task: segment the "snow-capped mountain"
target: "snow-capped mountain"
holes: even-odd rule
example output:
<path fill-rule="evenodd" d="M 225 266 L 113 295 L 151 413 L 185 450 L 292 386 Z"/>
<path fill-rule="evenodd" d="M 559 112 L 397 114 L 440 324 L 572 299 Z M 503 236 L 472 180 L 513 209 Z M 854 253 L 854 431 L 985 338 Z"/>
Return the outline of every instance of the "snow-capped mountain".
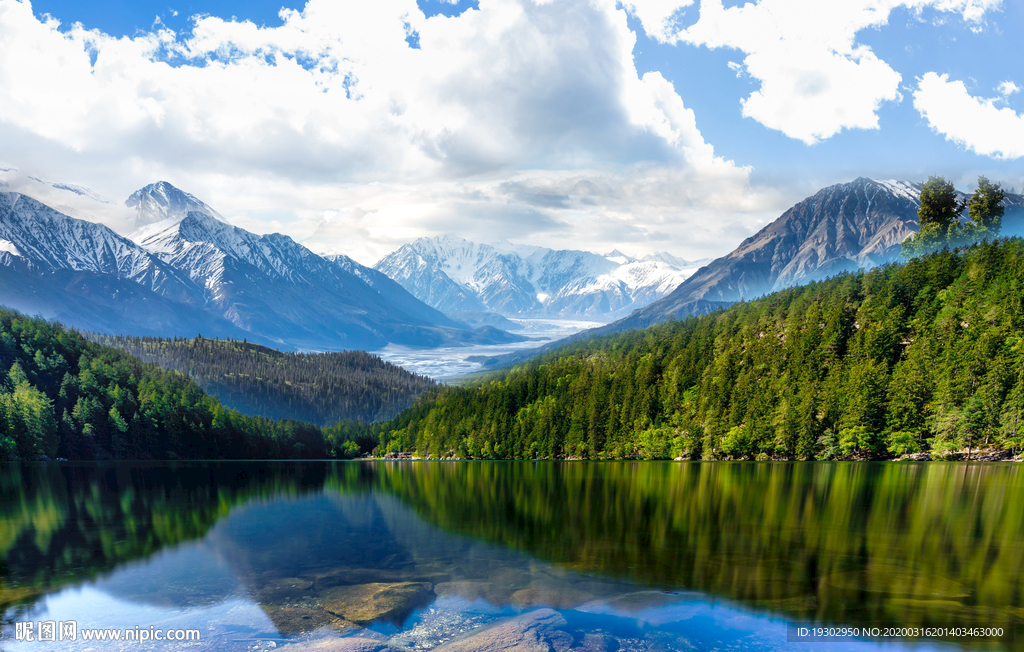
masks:
<path fill-rule="evenodd" d="M 129 235 L 130 239 L 201 286 L 210 310 L 241 328 L 278 341 L 309 348 L 378 348 L 390 343 L 425 346 L 475 341 L 508 341 L 520 339 L 497 331 L 473 332 L 420 301 L 376 271 L 364 267 L 347 257 L 322 258 L 283 234 L 257 235 L 223 222 L 214 210 L 190 211 L 178 218 L 172 213 L 199 200 L 163 182 L 136 193 L 144 204 L 155 196 L 169 217 L 146 225 Z"/>
<path fill-rule="evenodd" d="M 134 225 L 136 230 L 147 225 L 158 224 L 169 220 L 174 221 L 182 220 L 189 212 L 200 212 L 223 222 L 223 217 L 209 206 L 189 193 L 183 191 L 164 181 L 158 181 L 135 192 L 126 200 L 125 205 L 134 211 L 135 216 Z M 167 225 L 156 230 L 163 230 Z"/>
<path fill-rule="evenodd" d="M 32 314 L 40 314 L 83 329 L 132 334 L 245 337 L 263 343 L 313 349 L 378 348 L 390 343 L 424 346 L 521 341 L 522 337 L 489 328 L 471 329 L 424 304 L 382 274 L 342 256 L 328 261 L 280 234 L 256 235 L 223 222 L 212 208 L 165 182 L 135 192 L 129 203 L 140 206 L 143 217 L 167 216 L 156 222 L 145 224 L 125 239 L 105 226 L 69 217 L 25 195 L 12 192 L 0 193 L 0 303 Z M 206 209 L 175 215 L 192 204 Z"/>
<path fill-rule="evenodd" d="M 199 299 L 200 291 L 198 287 L 171 267 L 151 256 L 147 251 L 103 225 L 69 217 L 29 197 L 13 192 L 0 193 L 0 251 L 7 264 L 19 264 L 34 272 L 51 272 L 62 270 L 108 275 L 130 281 L 180 302 L 194 302 Z"/>
<path fill-rule="evenodd" d="M 668 293 L 690 274 L 696 266 L 662 253 L 638 260 L 615 251 L 603 256 L 586 251 L 560 250 L 501 242 L 492 245 L 475 243 L 449 235 L 421 238 L 396 250 L 373 266 L 396 281 L 419 299 L 446 313 L 490 311 L 507 316 L 543 316 L 569 318 L 608 319 L 623 315 Z"/>
<path fill-rule="evenodd" d="M 30 197 L 14 192 L 2 192 L 0 196 L 0 304 L 34 315 L 39 314 L 82 329 L 138 334 L 205 333 L 224 336 L 245 336 L 230 323 L 205 313 L 201 289 L 189 278 L 105 226 L 67 216 Z"/>
<path fill-rule="evenodd" d="M 111 201 L 99 193 L 82 185 L 60 181 L 48 181 L 15 168 L 0 167 L 0 189 L 16 192 L 33 198 L 65 215 L 92 222 L 102 223 L 121 235 L 134 228 L 134 214 L 129 208 Z"/>
<path fill-rule="evenodd" d="M 691 276 L 670 294 L 622 320 L 590 333 L 595 334 L 645 327 L 674 316 L 681 317 L 698 312 L 706 312 L 709 306 L 721 306 L 842 273 L 898 260 L 902 241 L 918 230 L 917 213 L 922 185 L 915 182 L 892 180 L 876 180 L 862 177 L 851 182 L 829 186 L 791 207 L 776 220 L 745 240 L 731 253 L 710 263 Z M 1002 235 L 1024 234 L 1024 196 L 1007 193 Z"/>

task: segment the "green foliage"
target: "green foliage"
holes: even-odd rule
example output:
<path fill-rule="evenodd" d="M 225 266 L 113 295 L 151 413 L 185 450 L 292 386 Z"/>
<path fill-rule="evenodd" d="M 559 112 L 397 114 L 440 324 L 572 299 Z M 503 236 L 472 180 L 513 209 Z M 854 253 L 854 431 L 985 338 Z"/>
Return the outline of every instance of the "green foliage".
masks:
<path fill-rule="evenodd" d="M 951 225 L 957 221 L 964 208 L 963 203 L 959 200 L 953 183 L 940 176 L 930 176 L 928 180 L 923 184 L 918 212 L 918 218 L 920 226 L 936 225 L 947 230 Z"/>
<path fill-rule="evenodd" d="M 918 233 L 904 241 L 902 255 L 906 258 L 929 254 L 947 247 L 957 247 L 968 246 L 986 239 L 995 239 L 999 234 L 1005 209 L 1001 204 L 1006 195 L 998 184 L 993 185 L 986 177 L 979 175 L 977 189 L 967 201 L 959 201 L 953 183 L 941 177 L 931 176 L 923 186 L 918 213 L 919 229 Z M 969 220 L 961 222 L 961 216 L 966 209 Z"/>
<path fill-rule="evenodd" d="M 1001 204 L 1006 196 L 999 184 L 993 185 L 985 176 L 980 176 L 978 180 L 978 187 L 968 201 L 968 213 L 971 223 L 984 230 L 986 235 L 997 236 L 1001 229 L 1001 224 L 1005 209 Z"/>
<path fill-rule="evenodd" d="M 408 450 L 435 457 L 657 459 L 681 456 L 694 459 L 868 459 L 921 452 L 962 457 L 983 446 L 1019 450 L 1024 444 L 1024 348 L 1024 241 L 985 242 L 959 252 L 948 251 L 792 289 L 708 315 L 568 345 L 475 386 L 434 389 L 394 421 L 373 428 L 379 435 L 379 451 Z"/>
<path fill-rule="evenodd" d="M 112 336 L 88 333 L 87 337 L 95 342 L 123 350 L 142 360 L 185 373 L 207 392 L 216 395 L 223 404 L 246 414 L 262 416 L 273 419 L 294 419 L 324 425 L 344 420 L 380 421 L 392 418 L 413 402 L 416 397 L 437 384 L 429 378 L 414 374 L 364 351 L 352 351 L 329 353 L 285 353 L 243 341 L 225 340 Z"/>
<path fill-rule="evenodd" d="M 6 380 L 0 383 L 0 460 L 29 460 L 62 457 L 70 459 L 243 459 L 323 458 L 331 455 L 354 456 L 363 442 L 369 450 L 373 440 L 365 425 L 338 424 L 326 429 L 306 423 L 246 416 L 223 406 L 183 374 L 144 363 L 124 352 L 90 342 L 75 331 L 0 308 L 0 369 L 8 370 Z"/>

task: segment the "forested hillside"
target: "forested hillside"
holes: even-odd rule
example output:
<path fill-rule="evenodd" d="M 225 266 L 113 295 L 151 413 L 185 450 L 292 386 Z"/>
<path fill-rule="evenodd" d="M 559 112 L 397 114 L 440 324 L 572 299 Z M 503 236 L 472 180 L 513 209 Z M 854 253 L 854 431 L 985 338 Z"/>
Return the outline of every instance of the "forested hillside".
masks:
<path fill-rule="evenodd" d="M 479 387 L 445 389 L 429 395 L 381 430 L 381 450 L 415 450 L 425 455 L 494 458 L 686 458 L 866 459 L 924 452 L 940 457 L 986 445 L 1017 451 L 1024 444 L 1024 241 L 1014 239 L 953 252 L 947 251 L 795 288 L 715 313 L 570 345 L 517 368 Z"/>
<path fill-rule="evenodd" d="M 435 385 L 429 378 L 412 373 L 363 351 L 311 354 L 282 352 L 242 341 L 203 339 L 173 339 L 86 334 L 91 340 L 126 351 L 139 359 L 188 374 L 206 391 L 217 396 L 224 405 L 247 414 L 277 419 L 295 419 L 327 426 L 343 420 L 377 421 L 391 418 L 410 405 L 418 395 Z"/>
<path fill-rule="evenodd" d="M 222 405 L 183 374 L 144 363 L 124 352 L 90 342 L 75 331 L 0 308 L 0 460 L 28 460 L 61 457 L 72 459 L 252 459 L 317 458 L 354 455 L 360 447 L 344 435 L 354 427 L 344 422 L 326 429 L 307 423 L 245 416 Z"/>

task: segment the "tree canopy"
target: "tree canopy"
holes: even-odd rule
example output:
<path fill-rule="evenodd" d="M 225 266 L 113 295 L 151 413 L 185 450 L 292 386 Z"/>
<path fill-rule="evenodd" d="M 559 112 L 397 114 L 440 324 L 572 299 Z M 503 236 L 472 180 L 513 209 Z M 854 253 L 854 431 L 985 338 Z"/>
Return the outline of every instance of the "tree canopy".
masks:
<path fill-rule="evenodd" d="M 126 351 L 144 361 L 186 373 L 206 391 L 217 396 L 221 403 L 245 414 L 264 416 L 273 419 L 294 419 L 326 426 L 343 420 L 378 421 L 392 418 L 413 402 L 417 396 L 437 384 L 427 377 L 415 374 L 363 351 L 320 353 L 294 353 L 278 351 L 243 341 L 197 338 L 167 338 L 114 336 L 87 332 L 86 337 L 99 343 Z"/>
<path fill-rule="evenodd" d="M 1006 196 L 999 184 L 992 184 L 985 176 L 979 176 L 976 191 L 968 199 L 960 199 L 953 183 L 940 176 L 931 176 L 922 188 L 918 213 L 919 231 L 903 242 L 903 255 L 907 258 L 931 253 L 947 247 L 955 248 L 998 237 L 1005 208 L 1000 204 Z M 966 210 L 967 220 L 961 220 Z"/>
<path fill-rule="evenodd" d="M 248 416 L 224 407 L 184 374 L 144 363 L 124 352 L 90 342 L 79 333 L 45 321 L 0 308 L 0 406 L 0 460 L 29 460 L 59 457 L 71 459 L 264 459 L 351 457 L 360 451 L 359 437 L 364 437 L 363 447 L 368 447 L 365 428 L 344 421 L 327 428 L 297 421 Z"/>

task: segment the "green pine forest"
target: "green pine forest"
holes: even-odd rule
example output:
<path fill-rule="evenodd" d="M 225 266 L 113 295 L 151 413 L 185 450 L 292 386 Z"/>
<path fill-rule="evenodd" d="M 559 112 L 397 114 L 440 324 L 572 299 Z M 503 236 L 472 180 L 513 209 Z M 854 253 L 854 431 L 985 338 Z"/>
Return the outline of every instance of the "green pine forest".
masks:
<path fill-rule="evenodd" d="M 75 459 L 272 459 L 350 457 L 374 443 L 355 439 L 366 432 L 365 426 L 343 421 L 327 428 L 297 421 L 248 416 L 223 406 L 184 374 L 146 363 L 122 351 L 92 343 L 78 332 L 38 319 L 0 308 L 0 368 L 7 372 L 0 376 L 0 460 Z"/>
<path fill-rule="evenodd" d="M 298 353 L 282 352 L 242 341 L 196 338 L 192 339 L 115 336 L 87 333 L 86 337 L 98 343 L 123 350 L 144 361 L 186 373 L 206 391 L 217 396 L 224 405 L 246 414 L 263 416 L 272 419 L 293 419 L 327 426 L 343 420 L 380 421 L 392 418 L 411 404 L 417 396 L 436 385 L 431 379 L 415 374 L 363 351 L 352 351 L 329 353 Z"/>
<path fill-rule="evenodd" d="M 435 457 L 637 459 L 875 459 L 922 453 L 938 458 L 969 456 L 980 446 L 1017 453 L 1024 442 L 1024 240 L 1010 239 L 930 255 L 784 291 L 711 314 L 569 345 L 473 387 L 449 388 L 428 395 L 377 433 L 381 451 L 408 450 Z"/>

